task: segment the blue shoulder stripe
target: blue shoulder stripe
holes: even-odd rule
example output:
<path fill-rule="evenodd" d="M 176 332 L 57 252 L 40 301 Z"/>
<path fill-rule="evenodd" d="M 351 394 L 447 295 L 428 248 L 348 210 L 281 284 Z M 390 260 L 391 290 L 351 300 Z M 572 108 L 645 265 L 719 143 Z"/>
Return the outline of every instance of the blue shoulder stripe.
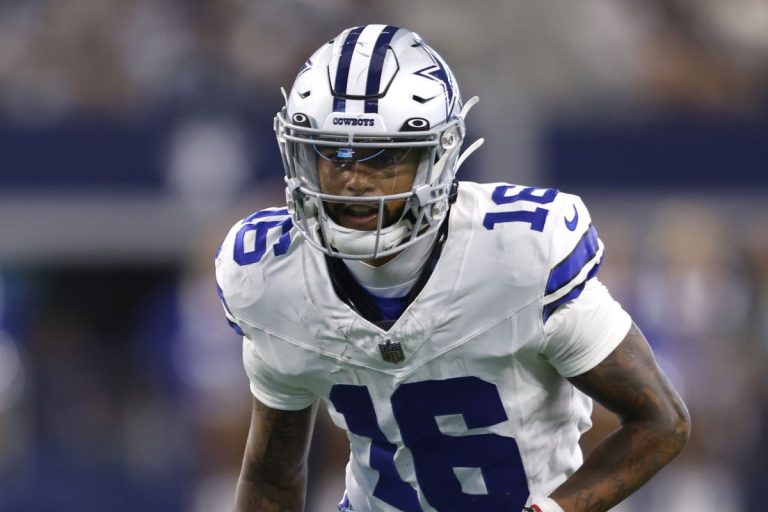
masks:
<path fill-rule="evenodd" d="M 564 286 L 580 273 L 583 268 L 593 259 L 599 248 L 598 237 L 596 229 L 592 224 L 585 233 L 568 256 L 567 256 L 551 270 L 547 283 L 544 295 L 548 295 L 558 290 Z"/>
<path fill-rule="evenodd" d="M 238 324 L 232 321 L 228 318 L 226 318 L 226 320 L 230 327 L 234 330 L 237 335 L 241 336 L 245 336 L 244 332 L 242 330 Z"/>
<path fill-rule="evenodd" d="M 367 78 L 365 96 L 377 95 L 381 84 L 381 75 L 387 50 L 394 35 L 400 28 L 392 26 L 387 26 L 379 35 L 376 41 L 369 66 Z M 365 113 L 378 113 L 378 99 L 367 99 L 365 102 Z"/>
<path fill-rule="evenodd" d="M 577 286 L 567 294 L 554 302 L 547 304 L 543 307 L 543 322 L 545 323 L 552 314 L 561 306 L 579 297 L 588 281 L 597 274 L 602 262 L 601 258 L 590 271 L 585 279 L 581 284 Z"/>
<path fill-rule="evenodd" d="M 578 297 L 581 293 L 585 287 L 586 281 L 575 288 L 570 292 L 558 300 L 544 306 L 543 309 L 543 322 L 546 323 L 549 317 L 562 305 Z"/>
<path fill-rule="evenodd" d="M 361 33 L 365 27 L 360 25 L 350 31 L 342 45 L 341 55 L 340 55 L 334 83 L 334 95 L 333 112 L 344 112 L 346 108 L 346 100 L 337 96 L 346 94 L 349 75 L 350 66 L 356 44 Z"/>

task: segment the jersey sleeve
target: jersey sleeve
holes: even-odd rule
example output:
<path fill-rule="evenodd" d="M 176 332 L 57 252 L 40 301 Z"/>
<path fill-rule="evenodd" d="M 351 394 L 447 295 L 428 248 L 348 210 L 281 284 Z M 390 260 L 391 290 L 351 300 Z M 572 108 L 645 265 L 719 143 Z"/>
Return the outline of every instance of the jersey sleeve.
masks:
<path fill-rule="evenodd" d="M 624 311 L 620 304 L 612 298 L 606 287 L 597 279 L 590 279 L 579 296 L 556 311 L 545 325 L 545 338 L 542 352 L 552 366 L 564 377 L 572 377 L 583 374 L 598 365 L 616 348 L 626 335 L 632 323 L 630 315 Z"/>
<path fill-rule="evenodd" d="M 554 221 L 550 229 L 549 271 L 545 287 L 542 311 L 542 319 L 544 323 L 544 337 L 541 352 L 564 378 L 579 375 L 595 367 L 623 340 L 631 324 L 631 319 L 618 302 L 613 299 L 607 289 L 596 277 L 604 256 L 604 246 L 590 217 L 588 210 L 577 196 L 563 194 L 558 208 L 553 209 Z"/>
<path fill-rule="evenodd" d="M 300 410 L 310 406 L 314 403 L 316 396 L 308 390 L 294 385 L 285 376 L 278 372 L 274 368 L 267 360 L 268 355 L 261 350 L 268 340 L 251 339 L 247 337 L 243 337 L 243 358 L 245 370 L 250 382 L 250 390 L 254 397 L 269 407 L 282 410 Z"/>

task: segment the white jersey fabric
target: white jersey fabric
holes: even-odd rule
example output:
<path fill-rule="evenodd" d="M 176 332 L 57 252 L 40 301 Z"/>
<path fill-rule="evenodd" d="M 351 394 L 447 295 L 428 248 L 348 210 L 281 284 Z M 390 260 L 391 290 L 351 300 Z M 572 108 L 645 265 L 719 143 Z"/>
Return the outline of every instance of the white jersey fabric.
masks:
<path fill-rule="evenodd" d="M 260 211 L 235 225 L 217 253 L 217 280 L 227 318 L 244 335 L 243 356 L 253 396 L 275 409 L 297 410 L 310 406 L 318 398 L 324 400 L 334 423 L 348 432 L 352 452 L 347 468 L 344 504 L 356 512 L 514 510 L 550 494 L 583 462 L 577 439 L 590 427 L 591 402 L 564 378 L 584 373 L 598 364 L 623 340 L 632 321 L 595 276 L 604 250 L 581 199 L 552 189 L 537 189 L 516 185 L 461 182 L 450 214 L 448 236 L 440 258 L 427 284 L 388 332 L 363 319 L 334 293 L 324 257 L 297 234 L 284 208 Z M 391 363 L 382 357 L 382 347 L 394 350 L 405 359 Z"/>

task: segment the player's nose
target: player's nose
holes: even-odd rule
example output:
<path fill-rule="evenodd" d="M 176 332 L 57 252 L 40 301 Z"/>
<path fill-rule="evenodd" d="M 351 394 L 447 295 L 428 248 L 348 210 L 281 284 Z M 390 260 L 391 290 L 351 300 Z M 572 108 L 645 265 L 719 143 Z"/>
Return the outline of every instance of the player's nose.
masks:
<path fill-rule="evenodd" d="M 358 164 L 351 170 L 345 174 L 346 179 L 344 185 L 344 191 L 350 195 L 372 195 L 375 190 L 375 181 L 369 171 Z"/>

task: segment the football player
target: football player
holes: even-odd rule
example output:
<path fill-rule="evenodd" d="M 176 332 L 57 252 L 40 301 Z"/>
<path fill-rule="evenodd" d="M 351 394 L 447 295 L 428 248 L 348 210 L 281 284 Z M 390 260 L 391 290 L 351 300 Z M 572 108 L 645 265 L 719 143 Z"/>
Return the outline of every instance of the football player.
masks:
<path fill-rule="evenodd" d="M 477 99 L 463 103 L 455 77 L 443 59 L 414 32 L 393 26 L 369 25 L 347 29 L 314 53 L 301 68 L 274 125 L 286 175 L 286 205 L 254 213 L 233 226 L 217 254 L 217 281 L 227 319 L 243 339 L 244 362 L 254 400 L 250 430 L 236 496 L 237 511 L 301 511 L 305 502 L 306 462 L 317 400 L 324 401 L 335 424 L 347 431 L 351 449 L 340 510 L 357 512 L 498 511 L 606 511 L 635 491 L 682 450 L 690 431 L 685 406 L 657 366 L 644 336 L 596 277 L 605 252 L 587 209 L 578 197 L 558 191 L 505 183 L 481 184 L 454 180 L 461 162 L 481 141 L 461 154 L 466 114 Z M 592 398 L 619 416 L 622 425 L 584 461 L 577 440 L 589 428 Z"/>

